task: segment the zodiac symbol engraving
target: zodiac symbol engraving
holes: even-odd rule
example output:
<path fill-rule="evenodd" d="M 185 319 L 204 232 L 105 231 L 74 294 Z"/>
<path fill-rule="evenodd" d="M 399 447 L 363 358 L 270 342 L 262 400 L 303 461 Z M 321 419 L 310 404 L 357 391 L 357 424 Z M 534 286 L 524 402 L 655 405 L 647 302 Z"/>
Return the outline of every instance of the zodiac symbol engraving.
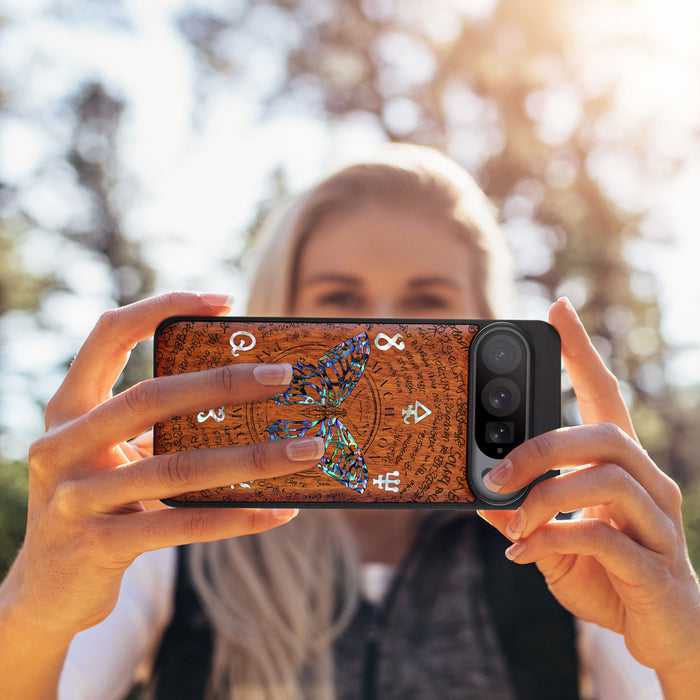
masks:
<path fill-rule="evenodd" d="M 401 483 L 399 477 L 401 473 L 397 470 L 390 472 L 388 472 L 373 479 L 373 484 L 379 486 L 377 487 L 381 490 L 397 492 L 399 491 L 398 485 Z"/>
<path fill-rule="evenodd" d="M 401 333 L 397 333 L 391 337 L 381 331 L 375 338 L 374 343 L 377 348 L 382 351 L 386 351 L 393 347 L 399 350 L 404 350 L 406 344 L 402 341 L 396 341 L 403 337 Z"/>
<path fill-rule="evenodd" d="M 248 481 L 250 482 L 242 482 L 236 485 L 238 485 L 238 486 L 243 488 L 252 489 L 252 488 L 251 484 L 255 481 L 253 480 Z M 231 484 L 229 488 L 234 489 L 235 488 L 236 484 Z"/>
<path fill-rule="evenodd" d="M 309 415 L 315 419 L 306 421 L 278 420 L 265 428 L 272 440 L 306 435 L 323 437 L 326 453 L 318 465 L 324 473 L 348 487 L 361 493 L 365 491 L 369 475 L 363 456 L 355 439 L 337 415 L 337 410 L 361 379 L 370 354 L 370 344 L 367 334 L 363 332 L 326 351 L 314 365 L 298 361 L 294 366 L 289 390 L 274 397 L 277 405 L 306 405 Z"/>
<path fill-rule="evenodd" d="M 222 422 L 226 417 L 224 407 L 221 407 L 217 409 L 212 409 L 198 413 L 197 417 L 197 421 L 200 423 L 206 422 L 205 421 L 210 418 L 217 422 Z"/>
<path fill-rule="evenodd" d="M 416 400 L 415 404 L 409 404 L 407 408 L 402 409 L 403 422 L 408 425 L 412 417 L 414 425 L 433 413 L 432 411 L 422 404 L 420 401 Z"/>
<path fill-rule="evenodd" d="M 237 357 L 240 351 L 248 351 L 254 348 L 257 342 L 255 337 L 251 332 L 240 330 L 233 333 L 230 337 L 229 342 L 232 347 L 232 356 Z M 241 339 L 237 344 L 236 340 L 239 336 L 243 336 L 249 340 L 247 343 L 245 339 Z"/>

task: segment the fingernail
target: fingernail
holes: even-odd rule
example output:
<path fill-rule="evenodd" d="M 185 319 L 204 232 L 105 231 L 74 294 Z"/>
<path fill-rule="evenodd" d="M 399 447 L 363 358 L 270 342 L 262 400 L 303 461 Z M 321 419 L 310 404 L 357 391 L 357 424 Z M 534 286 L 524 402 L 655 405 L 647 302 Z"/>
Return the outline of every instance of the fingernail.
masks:
<path fill-rule="evenodd" d="M 273 510 L 273 517 L 278 520 L 286 522 L 292 519 L 298 515 L 300 509 L 286 508 L 277 508 Z"/>
<path fill-rule="evenodd" d="M 484 476 L 484 484 L 486 488 L 494 492 L 500 492 L 502 488 L 509 480 L 513 471 L 512 463 L 508 460 L 504 460 L 496 467 Z"/>
<path fill-rule="evenodd" d="M 235 300 L 235 295 L 231 295 L 212 293 L 202 293 L 198 295 L 202 301 L 209 306 L 216 307 L 227 307 L 232 310 Z"/>
<path fill-rule="evenodd" d="M 563 302 L 566 309 L 574 318 L 579 319 L 578 315 L 574 307 L 570 301 L 567 296 L 561 296 L 557 301 Z"/>
<path fill-rule="evenodd" d="M 286 452 L 288 457 L 294 461 L 300 461 L 319 460 L 323 457 L 325 450 L 325 444 L 322 438 L 315 437 L 311 438 L 295 438 L 286 440 Z"/>
<path fill-rule="evenodd" d="M 277 364 L 262 364 L 255 367 L 253 371 L 256 380 L 261 384 L 267 386 L 284 386 L 288 385 L 292 377 L 292 365 L 287 363 L 281 363 Z"/>
<path fill-rule="evenodd" d="M 525 542 L 519 541 L 509 546 L 505 551 L 505 557 L 512 561 L 515 561 L 525 553 L 526 547 Z"/>
<path fill-rule="evenodd" d="M 514 540 L 519 540 L 527 524 L 527 517 L 523 509 L 519 509 L 512 518 L 506 528 L 506 533 L 508 537 Z"/>

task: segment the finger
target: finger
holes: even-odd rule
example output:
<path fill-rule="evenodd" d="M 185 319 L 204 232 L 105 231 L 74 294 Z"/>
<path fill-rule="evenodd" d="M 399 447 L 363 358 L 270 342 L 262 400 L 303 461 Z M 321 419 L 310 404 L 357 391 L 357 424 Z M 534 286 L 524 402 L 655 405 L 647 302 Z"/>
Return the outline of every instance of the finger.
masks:
<path fill-rule="evenodd" d="M 600 563 L 607 571 L 622 582 L 634 586 L 640 579 L 655 575 L 659 567 L 656 557 L 622 532 L 598 519 L 583 519 L 566 521 L 553 521 L 535 531 L 530 537 L 518 541 L 507 550 L 507 557 L 519 564 L 536 563 L 551 585 L 557 582 L 552 580 L 553 571 L 561 569 L 559 565 L 561 556 L 572 555 L 590 556 Z"/>
<path fill-rule="evenodd" d="M 153 454 L 153 430 L 148 430 L 146 431 L 129 442 L 129 444 L 137 456 L 136 458 L 142 458 L 150 456 Z"/>
<path fill-rule="evenodd" d="M 120 445 L 121 451 L 127 461 L 131 462 L 153 455 L 153 430 L 148 430 L 140 435 Z"/>
<path fill-rule="evenodd" d="M 506 510 L 477 510 L 476 512 L 481 518 L 494 527 L 506 537 L 508 537 L 506 530 L 516 511 Z"/>
<path fill-rule="evenodd" d="M 676 512 L 679 502 L 679 491 L 675 483 L 659 469 L 637 442 L 615 425 L 608 423 L 561 428 L 530 439 L 513 449 L 504 460 L 485 476 L 484 482 L 489 489 L 497 492 L 508 493 L 523 488 L 539 476 L 553 469 L 563 469 L 589 464 L 613 463 L 619 465 L 627 471 L 665 512 L 670 514 Z"/>
<path fill-rule="evenodd" d="M 253 364 L 241 363 L 202 371 L 156 378 L 144 381 L 108 400 L 63 429 L 67 437 L 73 436 L 75 449 L 83 453 L 105 446 L 105 436 L 109 435 L 110 445 L 118 444 L 145 431 L 155 424 L 175 416 L 192 414 L 211 408 L 256 401 L 273 396 L 288 387 L 292 374 L 292 367 L 289 363 L 271 364 Z"/>
<path fill-rule="evenodd" d="M 317 437 L 301 437 L 237 446 L 189 450 L 147 458 L 120 468 L 97 472 L 94 477 L 74 484 L 72 497 L 76 503 L 90 503 L 95 510 L 106 512 L 124 503 L 171 498 L 187 492 L 274 477 L 306 470 L 317 464 L 324 454 L 324 439 Z"/>
<path fill-rule="evenodd" d="M 298 509 L 288 508 L 235 509 L 203 508 L 172 508 L 164 510 L 153 510 L 121 517 L 116 515 L 107 527 L 113 531 L 107 535 L 114 548 L 129 558 L 138 556 L 142 552 L 194 542 L 205 542 L 258 533 L 286 523 L 298 513 Z"/>
<path fill-rule="evenodd" d="M 573 307 L 567 299 L 561 298 L 550 307 L 549 320 L 561 337 L 563 362 L 574 389 L 582 419 L 586 423 L 610 422 L 616 424 L 632 437 L 636 438 L 633 426 L 616 378 L 607 368 L 591 342 Z"/>
<path fill-rule="evenodd" d="M 604 464 L 571 472 L 540 482 L 533 487 L 523 504 L 513 516 L 506 528 L 506 535 L 512 540 L 529 537 L 534 531 L 554 518 L 558 512 L 569 512 L 589 507 L 602 508 L 615 527 L 646 548 L 661 553 L 676 545 L 674 527 L 668 517 L 663 513 L 646 492 L 625 470 L 614 464 Z"/>
<path fill-rule="evenodd" d="M 64 381 L 47 408 L 46 415 L 47 427 L 53 422 L 79 416 L 106 400 L 111 394 L 112 387 L 126 364 L 130 353 L 136 344 L 152 336 L 160 322 L 172 315 L 219 315 L 231 310 L 231 298 L 220 294 L 201 294 L 185 292 L 175 292 L 151 298 L 105 312 L 101 317 L 77 355 Z"/>
<path fill-rule="evenodd" d="M 119 450 L 120 449 L 125 461 L 132 462 L 142 458 L 149 455 L 143 453 L 132 440 L 119 446 Z"/>

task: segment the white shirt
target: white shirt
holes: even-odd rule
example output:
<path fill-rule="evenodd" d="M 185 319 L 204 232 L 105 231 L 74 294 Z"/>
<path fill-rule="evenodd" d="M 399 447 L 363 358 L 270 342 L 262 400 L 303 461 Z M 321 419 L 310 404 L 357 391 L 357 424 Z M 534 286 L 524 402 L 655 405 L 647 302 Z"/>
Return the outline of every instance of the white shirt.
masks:
<path fill-rule="evenodd" d="M 124 698 L 137 680 L 145 677 L 155 656 L 160 639 L 172 615 L 176 575 L 177 557 L 175 549 L 164 549 L 145 553 L 137 558 L 124 574 L 117 604 L 111 614 L 101 623 L 76 635 L 69 649 L 59 684 L 58 700 L 107 700 Z"/>
<path fill-rule="evenodd" d="M 59 700 L 118 700 L 124 697 L 136 681 L 147 677 L 163 633 L 172 615 L 177 563 L 176 550 L 167 549 L 144 553 L 125 572 L 118 601 L 113 612 L 101 623 L 77 635 L 69 649 L 59 686 Z M 663 700 L 663 695 L 655 672 L 636 661 L 629 653 L 622 636 L 593 624 L 577 620 L 577 643 L 584 681 L 592 688 L 584 687 L 585 696 L 602 700 Z M 364 593 L 368 600 L 377 603 L 383 599 L 395 572 L 395 568 L 385 564 L 366 564 L 362 573 Z"/>

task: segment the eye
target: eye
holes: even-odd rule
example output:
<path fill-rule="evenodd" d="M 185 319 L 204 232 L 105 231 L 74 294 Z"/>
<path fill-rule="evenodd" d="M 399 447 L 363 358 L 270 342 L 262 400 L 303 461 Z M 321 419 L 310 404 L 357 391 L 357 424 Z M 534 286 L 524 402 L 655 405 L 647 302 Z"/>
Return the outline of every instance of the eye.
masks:
<path fill-rule="evenodd" d="M 427 293 L 421 293 L 409 297 L 404 303 L 405 307 L 410 310 L 419 311 L 434 311 L 450 309 L 452 305 L 451 299 L 439 294 Z"/>
<path fill-rule="evenodd" d="M 356 311 L 362 307 L 364 303 L 362 296 L 357 291 L 346 289 L 335 290 L 319 295 L 316 300 L 316 303 L 326 308 L 333 309 L 337 309 L 345 311 Z"/>

